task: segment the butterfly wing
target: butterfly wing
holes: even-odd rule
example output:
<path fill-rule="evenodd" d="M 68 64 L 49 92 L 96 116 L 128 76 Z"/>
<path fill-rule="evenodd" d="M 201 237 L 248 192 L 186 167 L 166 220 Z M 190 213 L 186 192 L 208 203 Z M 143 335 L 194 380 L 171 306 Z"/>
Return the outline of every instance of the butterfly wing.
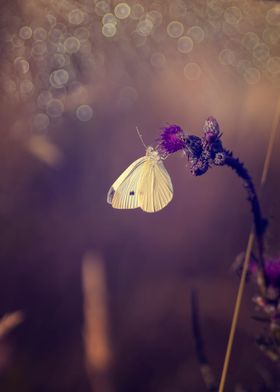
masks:
<path fill-rule="evenodd" d="M 147 160 L 143 165 L 138 191 L 139 207 L 146 212 L 154 212 L 158 211 L 162 209 L 172 200 L 173 194 L 173 188 L 172 184 L 171 179 L 161 160 L 156 161 L 151 159 L 147 159 Z"/>
<path fill-rule="evenodd" d="M 111 187 L 108 192 L 107 198 L 107 202 L 112 205 L 113 208 L 122 209 L 131 209 L 139 207 L 138 189 L 139 185 L 139 181 L 141 177 L 142 168 L 148 158 L 145 156 L 138 159 L 131 164 L 118 178 Z"/>

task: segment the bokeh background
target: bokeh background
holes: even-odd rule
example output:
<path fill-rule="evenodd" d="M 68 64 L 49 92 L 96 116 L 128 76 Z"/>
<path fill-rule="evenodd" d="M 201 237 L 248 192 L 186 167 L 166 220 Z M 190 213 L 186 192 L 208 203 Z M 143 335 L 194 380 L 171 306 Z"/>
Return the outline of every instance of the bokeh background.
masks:
<path fill-rule="evenodd" d="M 167 0 L 158 1 L 68 0 L 2 0 L 0 8 L 0 86 L 1 90 L 0 197 L 1 246 L 0 283 L 0 316 L 21 310 L 17 326 L 0 340 L 0 390 L 4 392 L 58 391 L 137 392 L 176 392 L 205 390 L 196 356 L 191 328 L 190 289 L 196 289 L 199 299 L 201 324 L 208 356 L 215 376 L 220 376 L 239 277 L 230 268 L 236 257 L 246 246 L 251 224 L 251 216 L 245 192 L 239 179 L 228 168 L 214 168 L 198 179 L 190 176 L 186 159 L 178 153 L 165 161 L 174 185 L 174 199 L 163 211 L 149 215 L 140 210 L 122 211 L 112 209 L 106 202 L 107 191 L 116 178 L 131 162 L 145 153 L 135 129 L 139 126 L 146 144 L 155 144 L 161 128 L 168 123 L 180 124 L 188 133 L 200 135 L 205 120 L 210 114 L 218 119 L 223 135 L 223 144 L 244 162 L 258 186 L 271 128 L 276 115 L 280 86 L 280 3 L 275 1 Z M 279 379 L 279 370 L 255 346 L 254 339 L 262 327 L 251 318 L 255 311 L 252 298 L 255 293 L 254 285 L 248 284 L 243 302 L 226 389 L 232 392 L 238 383 L 247 391 L 258 391 L 265 378 Z M 280 235 L 279 136 L 275 145 L 267 182 L 261 196 L 263 211 L 270 221 L 266 244 L 268 255 L 278 255 Z"/>

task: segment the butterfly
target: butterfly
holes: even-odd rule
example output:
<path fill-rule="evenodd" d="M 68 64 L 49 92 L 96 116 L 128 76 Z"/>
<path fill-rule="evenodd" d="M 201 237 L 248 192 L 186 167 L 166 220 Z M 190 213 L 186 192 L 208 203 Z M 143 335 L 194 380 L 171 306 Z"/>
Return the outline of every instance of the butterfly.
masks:
<path fill-rule="evenodd" d="M 145 146 L 146 150 L 146 155 L 133 162 L 116 180 L 108 191 L 107 202 L 112 205 L 113 208 L 122 209 L 129 209 L 140 208 L 146 212 L 156 212 L 162 209 L 172 200 L 173 194 L 173 188 L 171 179 L 163 163 L 163 159 L 157 150 L 150 146 Z M 137 131 L 142 141 L 141 134 Z"/>

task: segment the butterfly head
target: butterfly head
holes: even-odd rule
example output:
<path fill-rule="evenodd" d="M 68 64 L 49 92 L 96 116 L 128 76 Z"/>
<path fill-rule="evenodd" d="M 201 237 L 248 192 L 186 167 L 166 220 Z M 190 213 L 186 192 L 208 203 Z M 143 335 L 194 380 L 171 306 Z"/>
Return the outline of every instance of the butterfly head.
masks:
<path fill-rule="evenodd" d="M 160 160 L 161 158 L 157 150 L 156 151 L 153 147 L 149 146 L 148 146 L 146 150 L 146 156 L 151 158 L 152 159 L 156 161 Z"/>

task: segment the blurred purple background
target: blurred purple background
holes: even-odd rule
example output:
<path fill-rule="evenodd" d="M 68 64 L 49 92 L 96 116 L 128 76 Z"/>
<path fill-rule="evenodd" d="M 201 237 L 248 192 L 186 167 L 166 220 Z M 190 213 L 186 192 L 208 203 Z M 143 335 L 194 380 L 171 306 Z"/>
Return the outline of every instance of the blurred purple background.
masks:
<path fill-rule="evenodd" d="M 242 183 L 228 168 L 215 168 L 200 178 L 192 177 L 186 167 L 187 159 L 178 153 L 165 162 L 174 186 L 174 199 L 163 211 L 149 215 L 140 210 L 114 210 L 106 202 L 107 191 L 116 178 L 131 162 L 145 153 L 135 129 L 139 126 L 146 144 L 155 144 L 161 128 L 168 123 L 180 124 L 186 132 L 200 136 L 205 119 L 211 114 L 219 120 L 225 147 L 231 149 L 246 165 L 258 186 L 279 95 L 280 81 L 280 10 L 278 2 L 254 1 L 154 1 L 129 2 L 73 0 L 54 2 L 49 0 L 1 2 L 1 51 L 0 82 L 1 86 L 0 201 L 1 231 L 0 316 L 18 310 L 23 311 L 24 321 L 0 341 L 0 391 L 68 391 L 172 392 L 205 390 L 195 354 L 190 315 L 190 294 L 193 287 L 199 295 L 201 321 L 208 355 L 215 375 L 220 376 L 238 283 L 237 275 L 229 270 L 235 257 L 245 249 L 252 220 Z M 255 346 L 254 339 L 261 326 L 252 319 L 254 286 L 248 283 L 242 307 L 226 391 L 238 383 L 256 392 L 266 371 L 277 379 L 277 369 Z M 270 221 L 266 239 L 267 253 L 278 255 L 280 235 L 279 138 L 274 150 L 267 183 L 261 195 L 263 211 Z"/>

